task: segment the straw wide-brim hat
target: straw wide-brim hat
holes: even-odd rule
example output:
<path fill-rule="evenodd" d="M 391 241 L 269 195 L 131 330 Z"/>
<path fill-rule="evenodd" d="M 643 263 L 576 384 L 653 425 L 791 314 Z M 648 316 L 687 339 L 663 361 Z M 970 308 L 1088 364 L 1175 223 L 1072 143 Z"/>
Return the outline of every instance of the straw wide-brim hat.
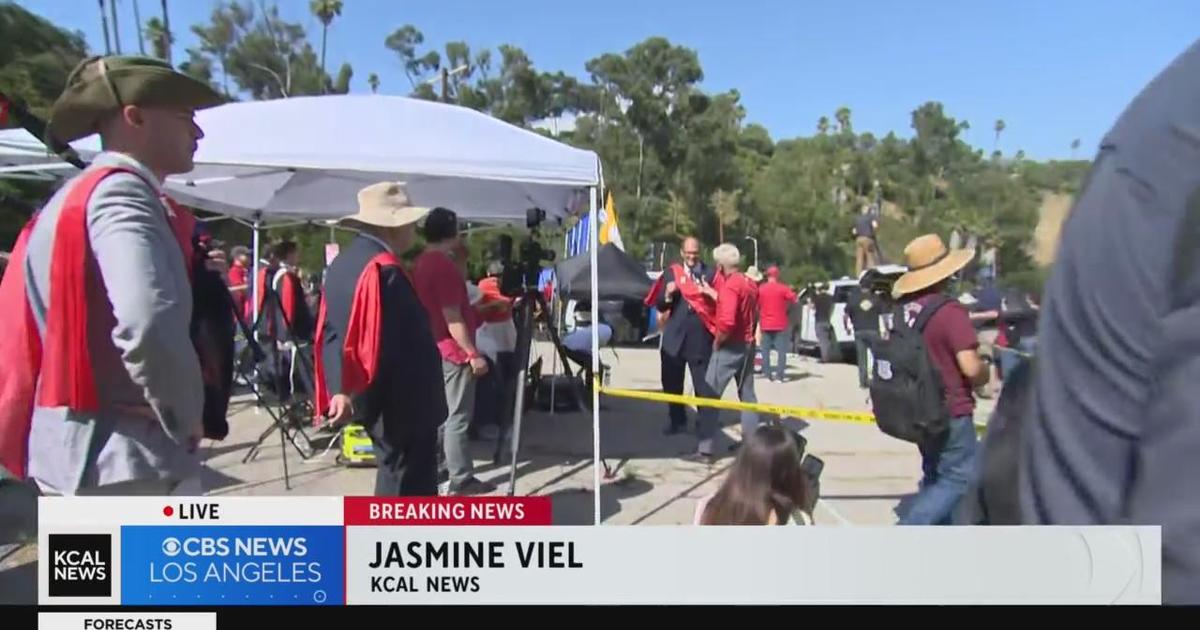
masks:
<path fill-rule="evenodd" d="M 751 265 L 746 271 L 745 274 L 748 278 L 757 283 L 763 280 L 764 276 L 760 270 L 755 266 Z"/>
<path fill-rule="evenodd" d="M 932 234 L 917 237 L 904 248 L 905 263 L 909 270 L 896 281 L 893 287 L 893 297 L 899 297 L 917 292 L 930 287 L 950 277 L 965 267 L 975 256 L 975 249 L 949 249 L 938 235 Z"/>
<path fill-rule="evenodd" d="M 367 225 L 388 228 L 399 227 L 418 222 L 430 212 L 429 208 L 412 205 L 406 187 L 402 182 L 382 182 L 366 187 L 358 192 L 358 213 L 343 218 L 342 221 L 349 221 Z"/>
<path fill-rule="evenodd" d="M 69 75 L 64 90 L 53 105 L 46 132 L 52 138 L 69 143 L 96 133 L 102 120 L 127 105 L 176 108 L 195 111 L 220 105 L 225 99 L 207 84 L 175 70 L 166 62 L 154 58 L 133 56 L 88 57 L 78 64 Z"/>

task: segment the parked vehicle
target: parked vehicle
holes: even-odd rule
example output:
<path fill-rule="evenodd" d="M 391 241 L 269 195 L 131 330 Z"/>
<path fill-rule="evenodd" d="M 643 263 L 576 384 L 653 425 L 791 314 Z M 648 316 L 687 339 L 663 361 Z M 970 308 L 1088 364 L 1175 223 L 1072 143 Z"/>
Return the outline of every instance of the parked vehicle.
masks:
<path fill-rule="evenodd" d="M 888 287 L 908 269 L 901 265 L 882 265 L 863 272 L 858 280 L 848 277 L 834 279 L 824 283 L 824 292 L 833 296 L 833 306 L 830 318 L 835 343 L 828 344 L 823 355 L 817 339 L 815 309 L 811 302 L 816 289 L 809 287 L 800 292 L 799 299 L 790 310 L 792 350 L 797 353 L 817 353 L 822 362 L 838 362 L 851 359 L 854 355 L 855 346 L 854 329 L 846 315 L 846 305 L 849 298 L 859 286 L 860 281 L 869 274 L 876 276 L 870 282 Z"/>

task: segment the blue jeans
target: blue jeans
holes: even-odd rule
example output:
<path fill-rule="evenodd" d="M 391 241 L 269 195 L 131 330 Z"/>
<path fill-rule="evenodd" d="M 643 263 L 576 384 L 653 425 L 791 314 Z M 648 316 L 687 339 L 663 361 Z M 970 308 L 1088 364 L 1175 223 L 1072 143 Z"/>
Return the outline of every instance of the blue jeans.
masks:
<path fill-rule="evenodd" d="M 770 379 L 782 381 L 785 375 L 788 346 L 788 331 L 763 331 L 761 352 L 762 360 L 762 374 Z M 771 359 L 772 349 L 778 354 L 778 363 L 773 374 Z"/>
<path fill-rule="evenodd" d="M 923 474 L 917 494 L 909 505 L 906 513 L 899 521 L 899 525 L 949 525 L 956 507 L 974 480 L 976 469 L 977 443 L 973 417 L 969 415 L 951 418 L 947 432 L 933 443 L 920 445 Z"/>
<path fill-rule="evenodd" d="M 1015 348 L 1016 352 L 1004 347 L 998 347 L 995 349 L 996 357 L 1002 380 L 1008 380 L 1012 372 L 1023 363 L 1028 361 L 1029 357 L 1022 355 L 1032 355 L 1036 347 L 1036 337 L 1024 337 L 1017 344 Z"/>

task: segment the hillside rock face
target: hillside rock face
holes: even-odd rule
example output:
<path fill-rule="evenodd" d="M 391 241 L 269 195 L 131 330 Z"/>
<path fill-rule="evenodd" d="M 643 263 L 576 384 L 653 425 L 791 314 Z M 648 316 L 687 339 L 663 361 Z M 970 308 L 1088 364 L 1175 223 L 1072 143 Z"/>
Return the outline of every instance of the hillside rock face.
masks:
<path fill-rule="evenodd" d="M 1034 233 L 1034 237 L 1031 245 L 1030 254 L 1036 264 L 1042 267 L 1049 266 L 1054 260 L 1059 242 L 1062 226 L 1070 211 L 1073 201 L 1073 195 L 1051 192 L 1043 192 L 1039 216 L 1039 221 Z"/>

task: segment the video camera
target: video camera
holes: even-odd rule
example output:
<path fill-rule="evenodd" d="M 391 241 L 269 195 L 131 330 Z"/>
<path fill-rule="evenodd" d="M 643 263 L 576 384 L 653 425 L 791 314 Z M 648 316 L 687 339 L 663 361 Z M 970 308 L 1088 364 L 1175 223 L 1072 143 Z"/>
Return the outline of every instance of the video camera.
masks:
<path fill-rule="evenodd" d="M 519 297 L 529 291 L 536 290 L 543 262 L 554 261 L 555 252 L 545 248 L 537 241 L 538 229 L 546 217 L 545 211 L 539 208 L 529 208 L 526 213 L 526 226 L 530 233 L 519 244 L 516 259 L 513 255 L 513 240 L 511 236 L 504 235 L 500 237 L 497 245 L 496 256 L 504 268 L 501 277 L 501 292 L 507 297 Z"/>

